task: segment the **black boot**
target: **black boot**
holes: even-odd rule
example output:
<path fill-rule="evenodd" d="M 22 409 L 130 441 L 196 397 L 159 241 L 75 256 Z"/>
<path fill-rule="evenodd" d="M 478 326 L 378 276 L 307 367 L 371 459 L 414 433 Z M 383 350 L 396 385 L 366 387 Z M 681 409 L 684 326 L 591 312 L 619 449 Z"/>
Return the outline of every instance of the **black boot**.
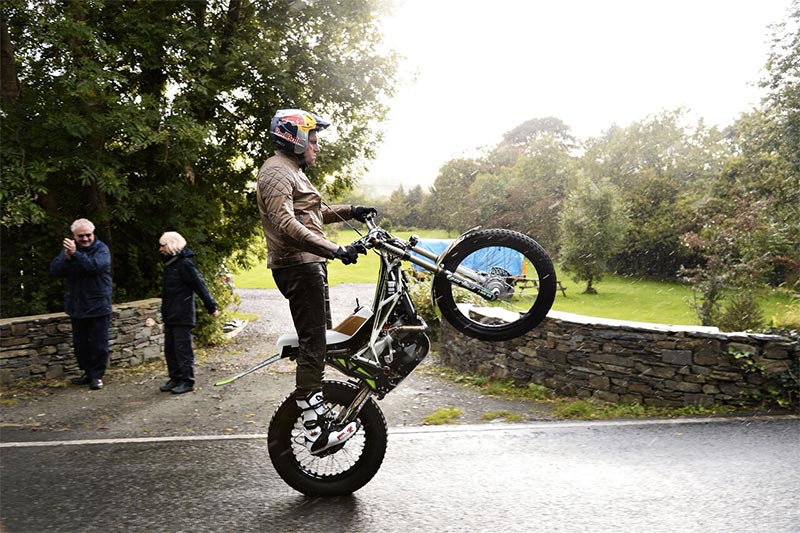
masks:
<path fill-rule="evenodd" d="M 90 379 L 88 375 L 84 374 L 82 376 L 78 377 L 70 378 L 70 383 L 77 385 L 86 385 L 90 383 Z"/>
<path fill-rule="evenodd" d="M 171 379 L 170 380 L 160 387 L 160 391 L 163 392 L 169 392 L 173 390 L 179 383 L 177 380 Z"/>
<path fill-rule="evenodd" d="M 172 394 L 181 394 L 193 391 L 193 383 L 188 381 L 183 381 L 170 390 Z"/>

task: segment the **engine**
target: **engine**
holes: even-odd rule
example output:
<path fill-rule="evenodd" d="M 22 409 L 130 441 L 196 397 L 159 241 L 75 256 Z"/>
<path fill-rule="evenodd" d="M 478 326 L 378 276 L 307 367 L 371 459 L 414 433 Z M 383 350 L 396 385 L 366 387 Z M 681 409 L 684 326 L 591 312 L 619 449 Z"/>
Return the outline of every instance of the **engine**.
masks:
<path fill-rule="evenodd" d="M 430 349 L 430 342 L 427 336 L 421 331 L 403 331 L 401 327 L 393 333 L 388 333 L 375 344 L 381 363 L 394 371 L 401 380 L 411 373 L 415 368 L 427 355 Z"/>

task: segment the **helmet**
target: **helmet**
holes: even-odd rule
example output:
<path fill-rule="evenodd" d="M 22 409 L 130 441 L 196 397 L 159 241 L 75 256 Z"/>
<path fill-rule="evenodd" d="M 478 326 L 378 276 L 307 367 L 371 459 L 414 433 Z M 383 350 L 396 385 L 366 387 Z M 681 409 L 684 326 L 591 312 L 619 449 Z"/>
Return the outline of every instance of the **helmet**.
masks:
<path fill-rule="evenodd" d="M 277 148 L 287 153 L 300 155 L 304 153 L 308 145 L 309 131 L 320 131 L 328 127 L 330 123 L 313 113 L 297 109 L 289 109 L 287 110 L 278 110 L 272 120 L 269 131 L 270 138 Z"/>

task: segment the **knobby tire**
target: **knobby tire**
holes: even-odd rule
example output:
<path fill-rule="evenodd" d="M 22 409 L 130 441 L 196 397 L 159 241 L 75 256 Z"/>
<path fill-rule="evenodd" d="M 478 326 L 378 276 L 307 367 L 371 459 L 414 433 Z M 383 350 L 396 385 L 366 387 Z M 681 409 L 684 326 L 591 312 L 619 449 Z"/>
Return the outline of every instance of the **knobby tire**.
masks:
<path fill-rule="evenodd" d="M 535 299 L 531 296 L 521 302 L 524 309 L 519 311 L 519 317 L 508 323 L 493 323 L 470 317 L 468 312 L 458 306 L 458 290 L 445 275 L 436 275 L 433 282 L 434 298 L 443 318 L 459 331 L 468 336 L 486 341 L 504 341 L 519 337 L 540 324 L 550 310 L 556 295 L 557 283 L 555 271 L 551 260 L 545 250 L 533 239 L 525 235 L 514 231 L 502 229 L 487 229 L 472 232 L 454 246 L 441 261 L 441 265 L 446 271 L 454 272 L 471 254 L 490 248 L 508 248 L 522 254 L 534 270 L 529 277 L 536 280 L 538 290 Z"/>
<path fill-rule="evenodd" d="M 309 496 L 336 496 L 349 494 L 361 488 L 371 480 L 381 466 L 387 446 L 387 424 L 383 414 L 374 400 L 370 398 L 357 416 L 362 426 L 340 449 L 329 455 L 321 457 L 311 455 L 305 447 L 302 426 L 302 415 L 296 404 L 294 395 L 289 395 L 276 410 L 268 428 L 268 445 L 270 458 L 275 469 L 281 478 L 294 489 Z M 323 394 L 325 403 L 337 412 L 350 404 L 359 391 L 354 385 L 338 381 L 323 381 Z"/>

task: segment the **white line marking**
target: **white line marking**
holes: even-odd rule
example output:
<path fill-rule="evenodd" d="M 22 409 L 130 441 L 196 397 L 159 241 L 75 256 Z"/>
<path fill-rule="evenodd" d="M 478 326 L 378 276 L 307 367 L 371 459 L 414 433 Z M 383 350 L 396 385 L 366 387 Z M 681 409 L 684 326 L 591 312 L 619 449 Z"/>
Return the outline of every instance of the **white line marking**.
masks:
<path fill-rule="evenodd" d="M 616 427 L 631 426 L 716 424 L 729 423 L 744 423 L 756 421 L 779 420 L 800 420 L 800 416 L 792 415 L 776 416 L 730 417 L 715 417 L 668 419 L 644 419 L 561 422 L 560 421 L 512 424 L 493 424 L 434 426 L 389 427 L 389 434 L 400 435 L 431 433 L 449 433 L 497 431 L 518 431 L 552 429 L 568 429 L 592 427 Z M 0 448 L 49 447 L 67 446 L 102 445 L 148 443 L 239 440 L 267 440 L 267 434 L 241 434 L 239 435 L 217 435 L 121 438 L 72 440 L 16 442 L 8 442 L 0 443 Z"/>

